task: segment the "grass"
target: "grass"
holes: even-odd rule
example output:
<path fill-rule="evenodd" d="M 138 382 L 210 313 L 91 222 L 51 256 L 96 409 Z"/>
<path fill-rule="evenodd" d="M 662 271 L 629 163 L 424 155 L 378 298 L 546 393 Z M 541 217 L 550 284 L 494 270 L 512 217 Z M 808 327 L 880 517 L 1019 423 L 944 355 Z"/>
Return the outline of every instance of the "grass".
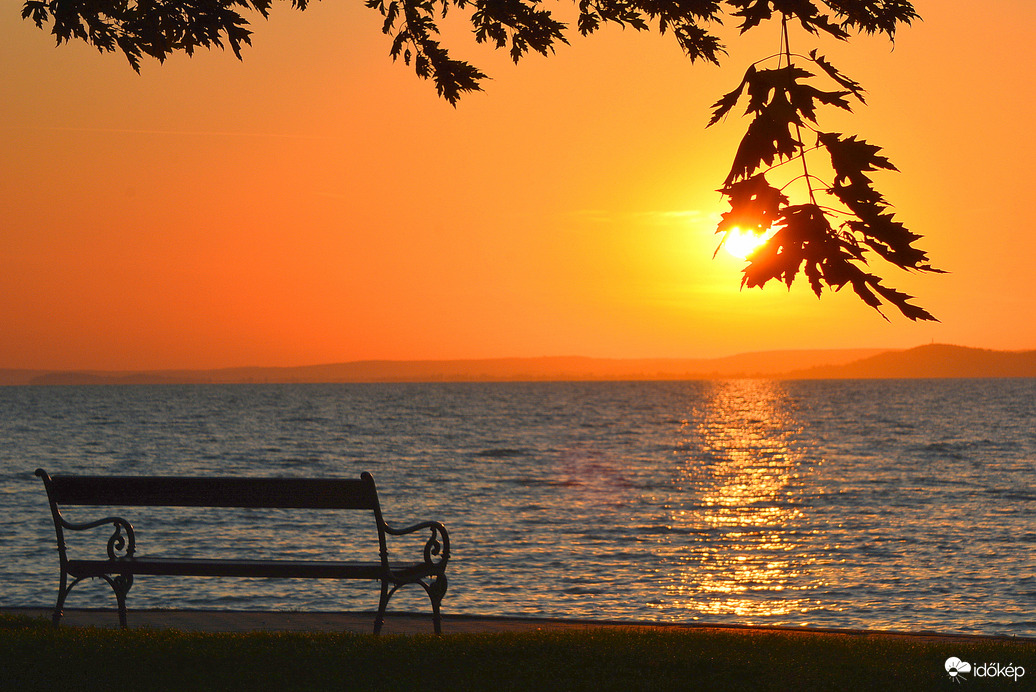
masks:
<path fill-rule="evenodd" d="M 984 688 L 1030 689 L 1036 678 L 1036 641 L 973 640 L 961 643 L 885 636 L 797 632 L 619 629 L 378 637 L 346 633 L 268 633 L 222 634 L 140 629 L 51 628 L 46 620 L 0 614 L 0 688 L 11 690 L 231 690 L 511 690 L 859 690 L 888 689 L 933 690 L 955 689 L 943 666 L 951 655 L 973 663 L 993 662 L 1025 667 L 1025 676 L 1018 681 L 968 678 Z"/>

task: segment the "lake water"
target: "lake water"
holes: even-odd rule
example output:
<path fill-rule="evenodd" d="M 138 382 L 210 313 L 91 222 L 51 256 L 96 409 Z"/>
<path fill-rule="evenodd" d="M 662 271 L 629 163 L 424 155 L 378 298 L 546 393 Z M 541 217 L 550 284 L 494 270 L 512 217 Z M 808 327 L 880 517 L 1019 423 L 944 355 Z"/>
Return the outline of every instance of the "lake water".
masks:
<path fill-rule="evenodd" d="M 355 477 L 369 469 L 378 483 L 386 519 L 397 526 L 429 518 L 446 523 L 453 545 L 445 612 L 640 621 L 740 623 L 1036 635 L 1036 379 L 982 380 L 399 384 L 62 387 L 0 387 L 0 508 L 6 528 L 0 536 L 0 606 L 50 606 L 56 593 L 57 565 L 53 529 L 37 467 L 56 473 Z M 341 525 L 335 513 L 122 509 L 137 529 L 139 553 L 295 555 L 319 559 L 371 557 L 372 526 Z M 377 602 L 376 584 L 307 580 L 141 579 L 129 593 L 130 608 L 160 607 L 373 610 Z M 71 592 L 69 607 L 112 607 L 115 602 L 107 585 L 94 579 Z M 395 609 L 428 611 L 424 592 L 412 587 L 393 598 Z"/>

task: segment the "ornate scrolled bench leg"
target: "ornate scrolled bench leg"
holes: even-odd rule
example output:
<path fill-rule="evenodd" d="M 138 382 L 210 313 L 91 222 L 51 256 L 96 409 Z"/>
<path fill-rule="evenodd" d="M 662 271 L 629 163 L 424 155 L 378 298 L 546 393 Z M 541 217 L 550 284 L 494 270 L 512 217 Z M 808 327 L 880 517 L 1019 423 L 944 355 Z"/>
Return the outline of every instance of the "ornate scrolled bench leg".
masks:
<path fill-rule="evenodd" d="M 109 583 L 115 595 L 117 603 L 120 627 L 124 629 L 128 627 L 127 620 L 126 597 L 133 583 L 133 576 L 120 574 L 113 577 L 104 574 L 102 578 Z"/>
<path fill-rule="evenodd" d="M 448 582 L 444 573 L 436 576 L 433 582 L 426 588 L 432 605 L 433 613 L 433 620 L 434 632 L 442 635 L 440 604 L 447 590 Z"/>

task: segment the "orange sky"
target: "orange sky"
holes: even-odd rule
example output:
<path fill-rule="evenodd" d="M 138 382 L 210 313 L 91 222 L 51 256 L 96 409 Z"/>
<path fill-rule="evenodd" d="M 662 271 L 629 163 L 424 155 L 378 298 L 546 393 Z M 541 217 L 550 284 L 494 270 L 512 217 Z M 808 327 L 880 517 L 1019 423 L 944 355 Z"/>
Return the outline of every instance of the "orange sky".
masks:
<path fill-rule="evenodd" d="M 364 359 L 425 359 L 576 354 L 607 357 L 708 356 L 783 348 L 908 347 L 933 341 L 1002 349 L 1036 349 L 1031 262 L 1036 250 L 1031 218 L 1034 148 L 1031 45 L 1036 41 L 1036 5 L 1029 0 L 1002 0 L 987 17 L 966 1 L 915 2 L 925 21 L 901 32 L 894 49 L 882 38 L 820 42 L 821 51 L 870 92 L 855 116 L 821 115 L 821 127 L 853 132 L 880 146 L 902 172 L 877 175 L 877 183 L 944 275 L 913 276 L 874 265 L 943 321 L 920 326 L 887 309 L 888 323 L 847 290 L 817 300 L 806 285 L 739 291 L 740 263 L 723 253 L 713 260 L 715 219 L 727 207 L 717 192 L 747 121 L 735 116 L 705 131 L 711 103 L 738 83 L 747 64 L 777 50 L 777 27 L 756 29 L 754 39 L 731 39 L 725 67 L 689 64 L 671 38 L 614 29 L 515 66 L 457 33 L 449 40 L 495 79 L 453 109 L 407 67 L 391 63 L 378 16 L 358 3 L 324 0 L 301 14 L 278 2 L 270 22 L 258 21 L 243 63 L 222 51 L 147 63 L 138 77 L 119 55 L 102 55 L 82 44 L 54 48 L 52 38 L 19 18 L 20 1 L 3 10 L 0 182 L 0 368 L 144 369 L 306 364 Z M 814 43 L 793 33 L 793 47 L 805 53 Z"/>

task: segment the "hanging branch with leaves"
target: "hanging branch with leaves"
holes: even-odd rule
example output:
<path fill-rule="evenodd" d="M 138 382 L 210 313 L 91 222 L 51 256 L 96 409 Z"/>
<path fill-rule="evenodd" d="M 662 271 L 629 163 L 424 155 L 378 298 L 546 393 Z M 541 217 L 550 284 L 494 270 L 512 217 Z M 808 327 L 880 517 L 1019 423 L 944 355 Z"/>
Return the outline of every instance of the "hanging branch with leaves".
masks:
<path fill-rule="evenodd" d="M 726 51 L 710 27 L 722 23 L 725 13 L 740 20 L 741 34 L 774 19 L 780 20 L 781 50 L 775 57 L 751 65 L 738 87 L 714 104 L 711 125 L 727 115 L 744 96 L 752 120 L 734 156 L 734 163 L 720 191 L 731 205 L 716 230 L 725 236 L 735 228 L 765 235 L 768 240 L 749 257 L 741 286 L 762 286 L 774 278 L 790 286 L 802 274 L 819 297 L 825 285 L 838 291 L 848 284 L 865 303 L 878 310 L 888 302 L 912 320 L 934 320 L 929 312 L 908 302 L 912 297 L 885 285 L 877 275 L 864 271 L 870 252 L 898 268 L 935 273 L 925 253 L 913 246 L 918 237 L 895 219 L 885 198 L 874 188 L 868 172 L 896 169 L 877 147 L 850 135 L 820 130 L 815 112 L 819 105 L 851 110 L 851 99 L 863 102 L 863 88 L 812 50 L 807 56 L 791 53 L 788 24 L 796 23 L 809 33 L 846 40 L 854 33 L 883 33 L 893 40 L 897 28 L 918 18 L 910 0 L 575 0 L 578 8 L 577 30 L 586 37 L 607 23 L 672 34 L 690 61 L 718 63 Z M 239 58 L 243 45 L 251 45 L 251 32 L 242 10 L 268 17 L 272 0 L 25 0 L 21 15 L 41 28 L 49 26 L 58 43 L 81 39 L 104 52 L 122 51 L 137 72 L 145 54 L 161 61 L 175 52 L 228 45 Z M 439 41 L 439 21 L 451 10 L 467 12 L 476 42 L 507 49 L 515 63 L 531 52 L 549 55 L 558 43 L 566 43 L 566 26 L 537 0 L 364 0 L 366 6 L 382 15 L 381 31 L 391 37 L 390 56 L 412 66 L 419 76 L 433 81 L 440 96 L 455 105 L 464 93 L 480 90 L 486 75 L 466 61 L 454 59 Z M 817 75 L 794 63 L 796 59 L 835 82 L 837 90 L 823 91 L 806 82 Z M 811 173 L 811 166 L 823 150 L 829 157 L 830 176 L 827 180 Z M 798 162 L 803 170 L 779 188 L 767 180 Z M 792 205 L 790 188 L 805 190 L 805 201 Z M 293 7 L 305 11 L 310 0 L 290 0 Z M 776 59 L 776 68 L 759 67 Z"/>
<path fill-rule="evenodd" d="M 864 103 L 862 86 L 839 71 L 813 49 L 807 57 L 791 53 L 787 14 L 781 17 L 781 52 L 749 67 L 739 86 L 715 103 L 710 127 L 727 115 L 744 96 L 748 101 L 745 113 L 754 117 L 739 145 L 731 169 L 720 192 L 727 197 L 731 209 L 723 214 L 716 231 L 727 237 L 730 233 L 747 231 L 767 238 L 748 258 L 741 286 L 761 287 L 774 278 L 790 286 L 801 272 L 819 298 L 825 285 L 838 291 L 848 284 L 866 304 L 878 310 L 886 300 L 911 320 L 935 320 L 929 312 L 908 302 L 911 296 L 883 284 L 879 277 L 862 269 L 868 250 L 900 268 L 936 273 L 925 253 L 912 245 L 919 237 L 895 219 L 885 198 L 874 188 L 868 172 L 881 169 L 897 170 L 886 157 L 879 155 L 880 148 L 855 137 L 819 130 L 816 112 L 818 104 L 851 111 L 850 97 Z M 815 156 L 822 150 L 828 153 L 833 178 L 827 182 L 810 172 L 807 154 Z M 795 64 L 795 59 L 809 62 L 840 87 L 834 91 L 823 91 L 806 82 L 817 75 Z M 767 178 L 768 172 L 801 161 L 801 172 L 778 189 Z M 806 201 L 794 205 L 785 191 L 794 184 L 805 190 Z M 776 59 L 777 67 L 763 70 L 757 65 Z M 825 197 L 838 207 L 820 204 Z"/>

